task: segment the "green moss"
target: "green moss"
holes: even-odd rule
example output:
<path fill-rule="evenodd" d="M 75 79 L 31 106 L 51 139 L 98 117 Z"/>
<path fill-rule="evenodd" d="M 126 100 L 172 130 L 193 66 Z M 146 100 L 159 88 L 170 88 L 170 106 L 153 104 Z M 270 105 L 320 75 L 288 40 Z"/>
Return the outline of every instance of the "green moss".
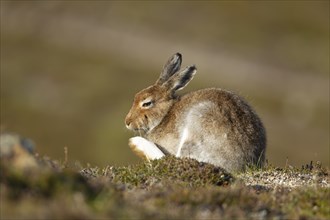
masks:
<path fill-rule="evenodd" d="M 330 218 L 330 205 L 329 200 L 330 192 L 329 188 L 321 188 L 316 190 L 315 188 L 308 187 L 306 188 L 300 188 L 295 190 L 291 192 L 287 195 L 282 195 L 281 201 L 283 201 L 285 205 L 282 208 L 285 213 L 289 213 L 289 217 L 293 218 L 303 217 L 320 219 L 323 217 Z"/>
<path fill-rule="evenodd" d="M 213 166 L 214 165 L 199 162 L 193 159 L 183 158 L 185 159 L 179 159 L 173 156 L 167 156 L 164 159 L 142 162 L 136 165 L 132 165 L 123 167 L 106 167 L 102 172 L 104 176 L 110 177 L 115 182 L 122 183 L 134 186 L 146 187 L 159 182 L 178 183 L 191 187 L 195 187 L 209 185 L 218 185 L 216 186 L 227 185 L 233 181 L 233 176 L 221 168 Z M 84 170 L 83 173 L 88 176 L 98 176 L 98 169 L 89 168 Z"/>

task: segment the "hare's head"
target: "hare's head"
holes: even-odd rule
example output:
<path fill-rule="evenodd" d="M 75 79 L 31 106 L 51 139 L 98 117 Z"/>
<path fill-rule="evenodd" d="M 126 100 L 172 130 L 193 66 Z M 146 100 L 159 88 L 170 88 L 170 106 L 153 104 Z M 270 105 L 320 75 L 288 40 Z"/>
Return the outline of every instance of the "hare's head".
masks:
<path fill-rule="evenodd" d="M 158 80 L 157 80 L 155 84 L 141 91 L 136 94 L 131 108 L 125 119 L 125 123 L 128 129 L 141 132 L 147 133 L 157 126 L 163 119 L 170 110 L 176 99 L 175 92 L 185 87 L 193 77 L 196 72 L 195 66 L 189 66 L 179 72 L 182 60 L 181 54 L 176 53 L 168 60 L 163 69 Z"/>

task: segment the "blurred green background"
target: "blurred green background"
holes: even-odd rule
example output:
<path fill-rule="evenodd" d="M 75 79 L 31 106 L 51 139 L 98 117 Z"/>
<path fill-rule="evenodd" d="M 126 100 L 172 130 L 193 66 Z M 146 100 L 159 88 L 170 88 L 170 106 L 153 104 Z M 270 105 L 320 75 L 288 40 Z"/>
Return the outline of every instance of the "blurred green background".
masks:
<path fill-rule="evenodd" d="M 183 65 L 196 64 L 199 72 L 184 92 L 207 87 L 220 87 L 236 92 L 247 99 L 263 119 L 268 135 L 267 158 L 271 164 L 283 166 L 288 158 L 289 164 L 299 165 L 318 160 L 329 166 L 329 1 L 196 1 L 190 2 L 176 1 L 1 1 L 1 129 L 16 132 L 34 140 L 40 154 L 63 160 L 65 145 L 69 151 L 69 159 L 101 166 L 108 164 L 119 165 L 135 163 L 140 160 L 127 147 L 128 138 L 134 135 L 124 127 L 124 118 L 130 107 L 134 94 L 154 82 L 167 58 L 175 52 L 183 53 Z"/>

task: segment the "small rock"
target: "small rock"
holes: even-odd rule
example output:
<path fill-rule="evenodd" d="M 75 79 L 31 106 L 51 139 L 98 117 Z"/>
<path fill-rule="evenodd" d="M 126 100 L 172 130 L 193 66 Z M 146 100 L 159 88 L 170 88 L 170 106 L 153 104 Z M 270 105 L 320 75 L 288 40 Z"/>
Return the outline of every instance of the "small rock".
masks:
<path fill-rule="evenodd" d="M 19 135 L 15 134 L 8 133 L 4 133 L 0 135 L 0 155 L 1 163 L 11 166 L 18 169 L 26 169 L 38 167 L 38 164 L 33 154 L 34 150 L 34 145 L 32 141 L 28 139 L 20 137 Z"/>

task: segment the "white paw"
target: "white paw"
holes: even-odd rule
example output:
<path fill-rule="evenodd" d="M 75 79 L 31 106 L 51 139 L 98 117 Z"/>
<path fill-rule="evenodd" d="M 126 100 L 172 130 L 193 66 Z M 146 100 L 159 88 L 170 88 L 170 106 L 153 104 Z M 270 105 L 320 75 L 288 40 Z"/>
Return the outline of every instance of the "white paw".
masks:
<path fill-rule="evenodd" d="M 163 158 L 162 157 L 166 155 L 152 142 L 149 141 L 142 137 L 137 136 L 129 139 L 129 145 L 132 149 L 134 151 L 138 154 L 140 154 L 144 155 L 147 159 L 151 160 Z"/>

